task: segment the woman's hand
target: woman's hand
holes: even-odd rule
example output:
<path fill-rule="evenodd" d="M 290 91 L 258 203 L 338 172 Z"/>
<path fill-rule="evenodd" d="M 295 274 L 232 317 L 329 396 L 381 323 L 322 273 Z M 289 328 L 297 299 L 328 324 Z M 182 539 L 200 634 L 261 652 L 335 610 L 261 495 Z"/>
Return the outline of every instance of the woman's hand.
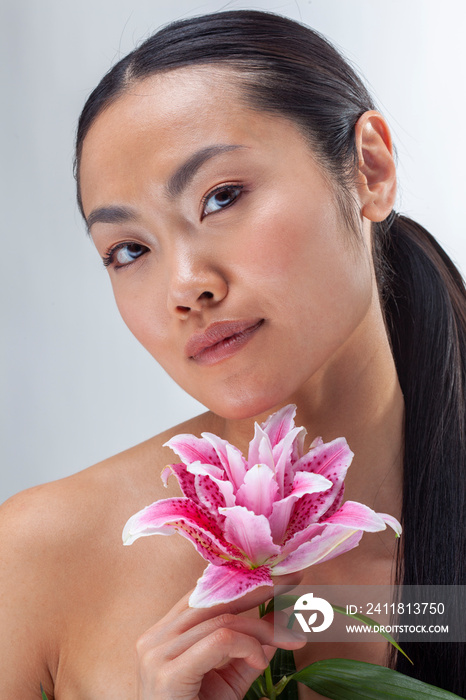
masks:
<path fill-rule="evenodd" d="M 237 614 L 253 608 L 271 598 L 272 588 L 263 586 L 233 602 L 205 609 L 195 609 L 188 606 L 189 592 L 164 617 L 138 640 L 137 649 L 139 665 L 139 700 L 242 700 L 252 683 L 267 666 L 277 647 L 297 650 L 305 644 L 305 638 L 298 636 L 286 628 L 286 614 L 275 612 L 275 631 L 274 626 L 274 612 L 261 619 L 241 616 Z M 281 584 L 285 577 L 280 577 Z"/>

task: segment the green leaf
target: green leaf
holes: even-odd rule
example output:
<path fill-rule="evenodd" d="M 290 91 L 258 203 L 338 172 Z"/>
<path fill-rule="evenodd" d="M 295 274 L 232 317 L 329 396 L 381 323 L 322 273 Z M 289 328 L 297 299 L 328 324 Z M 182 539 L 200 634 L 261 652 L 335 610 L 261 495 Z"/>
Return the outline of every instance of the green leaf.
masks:
<path fill-rule="evenodd" d="M 263 697 L 263 693 L 262 693 L 258 683 L 257 678 L 253 683 L 244 697 L 244 700 L 260 700 L 261 697 Z"/>
<path fill-rule="evenodd" d="M 354 614 L 347 613 L 345 608 L 331 604 L 334 611 L 338 612 L 358 620 L 372 627 L 379 626 L 379 623 L 375 621 L 371 618 L 367 616 L 358 613 Z M 396 648 L 400 652 L 408 659 L 411 664 L 414 664 L 405 652 L 404 652 L 391 635 L 384 631 L 377 630 L 379 634 L 380 634 Z"/>
<path fill-rule="evenodd" d="M 296 671 L 293 652 L 289 650 L 277 649 L 270 663 L 272 681 L 274 685 L 282 680 L 284 676 L 292 676 Z M 265 695 L 265 690 L 260 688 L 261 680 L 264 687 L 266 685 L 264 677 L 260 676 L 251 686 L 247 694 L 245 695 L 244 700 L 257 700 Z M 290 680 L 279 694 L 280 700 L 298 700 L 298 687 L 296 681 Z"/>
<path fill-rule="evenodd" d="M 388 668 L 364 662 L 345 659 L 329 659 L 316 662 L 294 674 L 294 679 L 303 683 L 315 691 L 332 700 L 459 700 L 459 696 L 412 678 Z"/>
<path fill-rule="evenodd" d="M 296 672 L 296 668 L 293 651 L 289 650 L 277 649 L 270 663 L 272 674 L 272 681 L 275 686 L 284 676 L 291 676 Z M 279 696 L 283 700 L 298 700 L 298 686 L 296 680 L 290 680 L 282 691 Z"/>
<path fill-rule="evenodd" d="M 296 673 L 296 668 L 293 651 L 281 649 L 278 648 L 275 653 L 270 663 L 272 674 L 272 680 L 274 685 L 285 675 L 291 675 Z"/>
<path fill-rule="evenodd" d="M 40 687 L 42 700 L 48 700 L 48 699 L 43 688 L 42 684 L 40 682 Z"/>

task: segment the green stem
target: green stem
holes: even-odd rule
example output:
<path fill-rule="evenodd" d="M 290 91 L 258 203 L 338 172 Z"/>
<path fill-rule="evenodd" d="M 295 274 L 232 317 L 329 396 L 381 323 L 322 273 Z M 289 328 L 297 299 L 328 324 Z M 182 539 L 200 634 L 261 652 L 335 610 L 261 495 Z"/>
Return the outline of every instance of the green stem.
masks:
<path fill-rule="evenodd" d="M 267 697 L 271 700 L 276 700 L 276 694 L 272 679 L 272 675 L 270 665 L 265 669 L 264 673 L 266 682 Z"/>
<path fill-rule="evenodd" d="M 270 663 L 265 670 L 263 676 L 266 686 L 266 695 L 269 700 L 276 700 L 277 696 L 276 690 L 273 683 L 271 667 Z M 266 604 L 262 602 L 259 606 L 259 615 L 261 619 L 266 613 Z"/>

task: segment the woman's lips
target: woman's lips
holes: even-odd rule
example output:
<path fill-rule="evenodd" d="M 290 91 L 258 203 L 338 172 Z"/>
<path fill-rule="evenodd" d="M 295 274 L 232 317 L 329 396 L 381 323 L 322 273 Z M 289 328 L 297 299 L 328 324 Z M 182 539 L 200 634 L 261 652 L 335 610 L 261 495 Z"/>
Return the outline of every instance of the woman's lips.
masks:
<path fill-rule="evenodd" d="M 233 321 L 217 322 L 210 325 L 204 333 L 191 336 L 185 348 L 185 352 L 188 357 L 200 364 L 213 364 L 233 355 L 249 341 L 258 329 L 262 326 L 264 319 L 252 319 L 241 321 Z"/>

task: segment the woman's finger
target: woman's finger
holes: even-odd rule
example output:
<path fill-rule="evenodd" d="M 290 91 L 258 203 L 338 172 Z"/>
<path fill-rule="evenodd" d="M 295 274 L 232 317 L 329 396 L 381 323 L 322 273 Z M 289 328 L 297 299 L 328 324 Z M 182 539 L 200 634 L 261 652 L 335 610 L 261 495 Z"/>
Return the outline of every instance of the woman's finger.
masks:
<path fill-rule="evenodd" d="M 287 618 L 285 614 L 282 626 L 272 615 L 265 619 L 246 617 L 229 613 L 224 613 L 201 623 L 181 634 L 168 640 L 160 646 L 161 655 L 168 659 L 175 658 L 203 638 L 208 636 L 219 629 L 227 628 L 233 631 L 255 637 L 261 645 L 274 645 L 289 649 L 299 648 L 306 640 L 306 636 L 292 631 L 286 628 Z M 154 645 L 154 636 L 149 631 L 145 643 L 149 646 Z"/>
<path fill-rule="evenodd" d="M 176 636 L 204 621 L 223 613 L 230 613 L 237 614 L 251 609 L 258 606 L 273 597 L 273 586 L 261 586 L 236 600 L 208 608 L 193 608 L 189 606 L 190 591 L 177 602 L 163 618 L 163 630 L 164 636 Z M 282 586 L 290 586 L 290 590 L 299 583 L 302 578 L 302 571 L 274 578 L 274 584 Z"/>
<path fill-rule="evenodd" d="M 161 659 L 157 648 L 150 648 L 140 656 L 139 663 L 143 699 L 157 697 L 158 700 L 178 700 L 196 697 L 206 674 L 215 669 L 221 669 L 235 660 L 243 660 L 253 670 L 249 675 L 253 678 L 266 668 L 269 661 L 257 639 L 223 627 L 207 637 L 200 640 L 175 659 L 168 661 Z M 246 686 L 250 679 L 244 678 Z"/>
<path fill-rule="evenodd" d="M 200 697 L 210 700 L 227 700 L 242 697 L 259 673 L 265 669 L 278 646 L 288 649 L 298 649 L 305 643 L 306 637 L 301 638 L 286 627 L 287 615 L 281 611 L 270 613 L 263 618 L 240 615 L 235 611 L 247 610 L 264 598 L 264 592 L 252 592 L 241 600 L 208 609 L 182 608 L 187 605 L 189 593 L 182 599 L 168 615 L 169 630 L 165 629 L 166 617 L 145 633 L 138 642 L 137 648 L 139 659 L 141 700 L 153 700 L 154 696 L 159 700 L 189 700 Z M 193 623 L 196 619 L 201 621 L 183 630 L 187 620 Z M 186 619 L 180 626 L 177 616 L 184 614 Z M 270 591 L 265 591 L 265 598 L 270 597 Z"/>
<path fill-rule="evenodd" d="M 214 669 L 226 669 L 232 662 L 243 661 L 250 669 L 248 684 L 269 665 L 269 660 L 260 644 L 256 639 L 229 629 L 224 628 L 217 631 L 208 637 L 201 640 L 173 661 L 173 673 L 178 673 L 180 669 L 191 668 L 193 679 L 200 683 L 208 672 Z M 247 679 L 243 670 L 243 681 Z"/>

